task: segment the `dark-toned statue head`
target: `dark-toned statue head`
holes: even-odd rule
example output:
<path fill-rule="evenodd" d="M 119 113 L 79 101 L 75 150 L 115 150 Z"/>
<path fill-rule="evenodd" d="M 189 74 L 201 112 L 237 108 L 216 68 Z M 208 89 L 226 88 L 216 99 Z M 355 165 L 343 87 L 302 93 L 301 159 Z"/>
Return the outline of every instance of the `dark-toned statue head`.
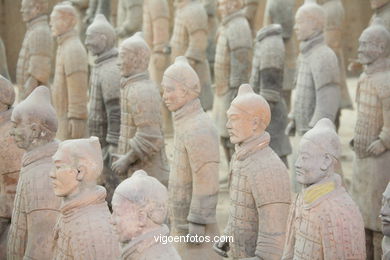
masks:
<path fill-rule="evenodd" d="M 13 127 L 10 131 L 11 136 L 13 136 L 18 147 L 25 150 L 30 151 L 40 146 L 52 141 L 55 137 L 57 131 L 58 123 L 55 111 L 50 101 L 51 100 L 49 88 L 43 86 L 39 86 L 24 100 L 15 107 L 12 113 L 11 120 L 13 124 Z"/>
<path fill-rule="evenodd" d="M 295 163 L 297 177 L 297 181 L 305 186 L 309 186 L 315 184 L 328 177 L 334 174 L 334 168 L 341 154 L 341 142 L 335 130 L 335 127 L 331 120 L 324 118 L 319 120 L 314 127 L 304 134 L 299 144 L 298 157 Z"/>
<path fill-rule="evenodd" d="M 92 54 L 97 56 L 115 47 L 116 37 L 115 30 L 111 24 L 107 21 L 106 17 L 102 14 L 97 14 L 94 19 L 93 23 L 87 28 L 86 35 L 85 44 L 88 49 Z"/>
<path fill-rule="evenodd" d="M 239 89 L 237 97 L 232 102 L 230 107 L 227 112 L 227 116 L 228 120 L 226 126 L 230 137 L 230 141 L 234 144 L 239 144 L 244 142 L 254 136 L 263 134 L 270 122 L 271 118 L 271 114 L 269 105 L 265 99 L 262 96 L 255 93 L 249 84 L 242 84 Z"/>

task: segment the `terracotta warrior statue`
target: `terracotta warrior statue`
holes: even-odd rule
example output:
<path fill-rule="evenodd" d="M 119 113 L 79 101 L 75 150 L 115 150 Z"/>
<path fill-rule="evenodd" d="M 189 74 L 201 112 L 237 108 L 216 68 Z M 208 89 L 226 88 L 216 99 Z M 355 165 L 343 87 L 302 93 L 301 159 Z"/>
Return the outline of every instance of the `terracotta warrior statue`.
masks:
<path fill-rule="evenodd" d="M 75 28 L 77 24 L 78 20 L 76 11 L 74 7 L 67 3 L 60 3 L 55 6 L 51 15 L 50 22 L 53 35 L 57 38 L 58 47 L 57 51 L 55 72 L 52 90 L 52 96 L 53 104 L 56 110 L 58 119 L 58 130 L 57 137 L 61 140 L 80 138 L 86 135 L 87 104 L 88 100 L 87 94 L 88 86 L 88 62 L 86 50 L 81 42 L 78 34 Z"/>
<path fill-rule="evenodd" d="M 390 0 L 369 0 L 371 7 L 374 12 L 374 14 L 371 19 L 371 23 L 373 22 L 375 18 L 380 18 L 383 20 L 383 24 L 385 28 L 389 31 L 390 31 Z"/>
<path fill-rule="evenodd" d="M 110 20 L 111 14 L 111 0 L 89 0 L 88 7 L 86 11 L 86 15 L 83 21 L 85 24 L 89 25 L 93 22 L 96 15 L 100 14 L 105 15 L 106 19 Z"/>
<path fill-rule="evenodd" d="M 119 179 L 111 170 L 112 158 L 112 154 L 116 152 L 119 137 L 120 121 L 120 81 L 121 77 L 118 65 L 118 51 L 115 47 L 116 41 L 116 35 L 113 27 L 102 14 L 97 14 L 93 23 L 87 28 L 85 45 L 88 49 L 96 58 L 95 63 L 92 69 L 90 80 L 90 96 L 88 122 L 89 135 L 98 137 L 103 151 L 104 169 L 99 181 L 107 190 L 107 201 L 111 202 L 113 192 L 115 188 L 119 183 Z"/>
<path fill-rule="evenodd" d="M 0 75 L 4 77 L 9 80 L 10 80 L 10 76 L 9 76 L 7 60 L 5 48 L 4 44 L 0 36 Z"/>
<path fill-rule="evenodd" d="M 271 112 L 271 121 L 266 131 L 271 135 L 270 146 L 285 164 L 288 166 L 287 157 L 292 151 L 291 145 L 288 137 L 285 133 L 287 122 L 287 116 L 288 110 L 282 94 L 283 84 L 283 75 L 285 50 L 283 42 L 282 31 L 282 27 L 278 24 L 272 24 L 262 28 L 256 35 L 255 42 L 254 56 L 252 66 L 252 72 L 250 80 L 250 84 L 254 87 L 254 91 L 264 97 L 270 106 Z"/>
<path fill-rule="evenodd" d="M 382 206 L 380 214 L 380 216 L 382 224 L 382 232 L 384 236 L 382 242 L 382 249 L 383 253 L 382 260 L 389 260 L 390 258 L 390 183 L 389 183 L 384 193 L 383 192 Z"/>
<path fill-rule="evenodd" d="M 56 197 L 52 190 L 49 175 L 54 166 L 53 162 L 51 158 L 58 148 L 58 143 L 55 139 L 58 124 L 55 111 L 50 102 L 50 92 L 48 88 L 43 86 L 39 86 L 23 101 L 16 106 L 12 112 L 11 119 L 13 126 L 10 131 L 17 146 L 26 151 L 23 156 L 12 216 L 10 229 L 8 237 L 7 254 L 7 260 L 19 260 L 32 259 L 53 260 L 53 231 L 59 211 L 60 205 L 60 199 Z"/>
<path fill-rule="evenodd" d="M 202 3 L 206 11 L 208 18 L 208 38 L 207 57 L 210 67 L 211 72 L 211 76 L 213 79 L 214 71 L 213 73 L 215 59 L 216 43 L 216 38 L 218 26 L 217 2 L 217 0 L 201 0 Z"/>
<path fill-rule="evenodd" d="M 19 174 L 23 152 L 23 150 L 18 148 L 13 139 L 9 134 L 10 129 L 12 128 L 11 115 L 13 110 L 12 106 L 15 100 L 15 95 L 14 88 L 11 82 L 4 77 L 0 75 L 0 259 L 6 259 L 7 236 L 11 221 L 11 217 Z"/>
<path fill-rule="evenodd" d="M 196 72 L 200 80 L 201 88 L 200 98 L 201 104 L 204 110 L 210 110 L 213 105 L 213 95 L 211 91 L 211 79 L 209 65 L 207 58 L 208 34 L 208 17 L 205 8 L 199 0 L 174 0 L 175 6 L 175 15 L 173 33 L 170 41 L 171 51 L 171 61 L 173 62 L 177 56 L 185 56 L 188 60 L 189 63 Z"/>
<path fill-rule="evenodd" d="M 16 78 L 19 90 L 18 100 L 20 101 L 24 99 L 39 85 L 48 85 L 49 79 L 51 72 L 52 65 L 51 65 L 53 42 L 48 23 L 48 0 L 23 0 L 21 10 L 23 20 L 27 25 L 27 29 L 19 55 L 16 73 Z"/>
<path fill-rule="evenodd" d="M 166 0 L 145 0 L 143 10 L 143 31 L 144 37 L 152 52 L 149 64 L 149 71 L 151 79 L 159 86 L 160 94 L 162 97 L 162 92 L 161 83 L 163 74 L 169 63 L 169 55 L 168 50 L 170 35 L 170 26 L 169 22 L 170 15 L 168 1 Z M 163 119 L 163 128 L 165 136 L 174 134 L 173 133 L 172 119 L 171 114 L 163 103 L 161 108 Z"/>
<path fill-rule="evenodd" d="M 116 31 L 118 36 L 121 41 L 131 36 L 142 29 L 143 9 L 143 0 L 118 0 L 117 22 L 116 24 L 117 26 Z"/>
<path fill-rule="evenodd" d="M 341 155 L 341 144 L 333 123 L 326 117 L 317 122 L 315 126 L 303 135 L 299 145 L 299 154 L 295 164 L 297 175 L 297 181 L 302 184 L 304 188 L 296 197 L 290 209 L 288 220 L 286 242 L 282 259 L 351 259 L 362 260 L 366 259 L 364 228 L 362 216 L 357 206 L 341 184 L 341 176 L 334 172 Z"/>
<path fill-rule="evenodd" d="M 146 172 L 142 170 L 138 170 L 129 178 L 123 181 L 115 190 L 112 203 L 113 207 L 112 223 L 115 228 L 122 246 L 122 253 L 121 260 L 162 259 L 177 260 L 181 259 L 176 250 L 171 243 L 165 243 L 160 240 L 169 235 L 169 228 L 164 224 L 167 217 L 168 209 L 168 193 L 167 188 L 163 185 L 154 177 L 148 176 Z"/>
<path fill-rule="evenodd" d="M 61 212 L 54 230 L 54 260 L 72 259 L 77 260 L 99 260 L 118 259 L 120 251 L 116 236 L 110 221 L 111 214 L 105 200 L 106 196 L 106 191 L 104 187 L 97 185 L 97 180 L 103 169 L 103 164 L 102 153 L 98 137 L 91 137 L 88 139 L 83 139 L 67 140 L 62 142 L 53 157 L 55 168 L 50 173 L 54 194 L 62 199 Z"/>
<path fill-rule="evenodd" d="M 325 43 L 324 37 L 325 13 L 320 5 L 315 3 L 309 2 L 299 8 L 296 14 L 295 25 L 295 29 L 298 41 L 300 41 L 300 53 L 298 60 L 294 108 L 290 115 L 291 120 L 286 129 L 286 134 L 301 136 L 316 124 L 317 121 L 323 118 L 328 118 L 334 123 L 338 114 L 340 103 L 340 79 L 338 62 L 335 53 Z M 300 186 L 296 181 L 296 171 L 292 168 L 292 184 L 295 192 L 300 191 Z M 295 150 L 292 157 L 294 162 L 297 155 Z"/>
<path fill-rule="evenodd" d="M 345 11 L 341 0 L 318 0 L 324 10 L 326 15 L 326 22 L 324 32 L 325 41 L 328 46 L 334 51 L 337 57 L 340 70 L 340 82 L 341 98 L 340 109 L 352 109 L 352 101 L 349 94 L 346 79 L 346 69 L 344 59 L 343 49 L 342 42 L 343 29 L 344 27 Z"/>
<path fill-rule="evenodd" d="M 122 42 L 119 52 L 119 61 L 121 73 L 121 119 L 120 134 L 118 148 L 118 160 L 113 163 L 112 168 L 123 179 L 132 175 L 135 170 L 142 169 L 146 171 L 165 185 L 167 185 L 169 169 L 168 162 L 165 152 L 165 147 L 164 138 L 162 130 L 161 99 L 157 85 L 150 79 L 147 70 L 151 54 L 151 50 L 141 35 L 138 33 Z"/>
<path fill-rule="evenodd" d="M 356 155 L 354 163 L 354 172 L 352 180 L 352 187 L 351 192 L 354 199 L 357 203 L 362 213 L 366 230 L 367 252 L 367 259 L 380 259 L 381 253 L 381 242 L 382 238 L 380 221 L 379 216 L 381 205 L 382 194 L 390 180 L 390 176 L 388 170 L 390 166 L 390 78 L 390 60 L 388 57 L 390 45 L 390 33 L 381 24 L 374 24 L 364 30 L 359 39 L 359 45 L 358 54 L 359 62 L 364 65 L 364 71 L 361 75 L 358 84 L 356 97 L 357 109 L 357 120 L 352 145 Z"/>
<path fill-rule="evenodd" d="M 227 119 L 226 112 L 229 108 L 230 104 L 237 94 L 238 89 L 241 84 L 249 81 L 250 76 L 252 39 L 251 30 L 243 12 L 241 9 L 242 5 L 242 0 L 218 0 L 218 6 L 222 21 L 219 30 L 217 42 L 214 70 L 215 80 L 215 91 L 213 111 L 213 118 L 216 123 L 222 145 L 224 148 L 227 160 L 230 161 L 231 157 L 234 152 L 234 147 L 229 140 L 229 135 L 226 129 L 226 125 Z"/>
<path fill-rule="evenodd" d="M 270 123 L 271 113 L 268 103 L 262 96 L 255 94 L 250 85 L 244 84 L 239 87 L 238 94 L 227 111 L 228 121 L 226 126 L 229 132 L 231 141 L 235 146 L 236 150 L 231 162 L 229 181 L 230 206 L 228 222 L 223 235 L 234 237 L 234 241 L 215 243 L 214 248 L 217 253 L 225 257 L 229 254 L 234 259 L 249 259 L 253 260 L 268 259 L 280 259 L 285 241 L 285 233 L 287 216 L 290 204 L 290 186 L 287 168 L 277 155 L 269 146 L 270 136 L 266 129 Z"/>
<path fill-rule="evenodd" d="M 200 82 L 197 74 L 184 56 L 179 56 L 171 66 L 164 73 L 162 84 L 164 91 L 163 99 L 169 110 L 173 112 L 174 128 L 174 151 L 169 180 L 169 195 L 171 226 L 173 235 L 196 236 L 208 236 L 213 237 L 219 233 L 216 218 L 216 209 L 218 198 L 219 181 L 218 176 L 219 158 L 219 148 L 217 132 L 210 118 L 203 110 L 200 103 L 199 96 L 201 89 Z M 199 259 L 220 259 L 212 250 L 212 243 L 191 240 L 186 243 L 180 243 L 174 244 L 182 258 L 186 260 Z"/>
<path fill-rule="evenodd" d="M 241 0 L 243 4 L 243 8 L 245 15 L 245 16 L 247 19 L 251 29 L 252 35 L 254 35 L 256 34 L 255 29 L 255 22 L 257 11 L 258 11 L 259 1 L 265 1 L 263 0 Z"/>
<path fill-rule="evenodd" d="M 297 56 L 296 49 L 296 42 L 293 36 L 294 16 L 294 12 L 295 4 L 296 0 L 268 0 L 266 3 L 263 26 L 274 24 L 280 24 L 282 28 L 282 36 L 285 49 L 284 63 L 283 82 L 283 87 L 282 94 L 285 100 L 288 110 L 291 106 L 291 93 L 294 87 L 294 83 L 296 68 L 296 60 Z"/>
<path fill-rule="evenodd" d="M 86 15 L 86 11 L 88 10 L 89 0 L 70 0 L 71 4 L 74 6 L 77 11 L 79 19 L 78 24 L 78 30 L 80 34 L 80 38 L 82 42 L 83 41 L 85 40 L 85 35 L 88 25 L 84 24 L 83 20 Z"/>

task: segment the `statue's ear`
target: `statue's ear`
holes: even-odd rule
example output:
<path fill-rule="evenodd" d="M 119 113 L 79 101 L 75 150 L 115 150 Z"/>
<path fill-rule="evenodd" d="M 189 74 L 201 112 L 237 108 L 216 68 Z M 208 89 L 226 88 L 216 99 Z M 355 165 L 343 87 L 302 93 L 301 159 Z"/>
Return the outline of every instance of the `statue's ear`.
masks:
<path fill-rule="evenodd" d="M 333 159 L 331 155 L 327 153 L 327 154 L 324 155 L 321 165 L 320 169 L 324 171 L 328 170 L 331 166 L 333 163 Z"/>
<path fill-rule="evenodd" d="M 87 168 L 83 165 L 81 165 L 77 167 L 77 172 L 78 170 L 76 177 L 77 180 L 81 182 L 84 178 L 87 173 Z"/>
<path fill-rule="evenodd" d="M 35 138 L 39 138 L 41 131 L 41 126 L 40 128 L 39 124 L 35 123 L 32 123 L 30 126 L 30 128 L 32 132 L 32 136 Z"/>
<path fill-rule="evenodd" d="M 141 207 L 140 209 L 139 207 L 138 214 L 139 223 L 140 227 L 142 227 L 146 226 L 147 222 L 148 215 L 147 213 L 147 209 L 145 207 Z"/>

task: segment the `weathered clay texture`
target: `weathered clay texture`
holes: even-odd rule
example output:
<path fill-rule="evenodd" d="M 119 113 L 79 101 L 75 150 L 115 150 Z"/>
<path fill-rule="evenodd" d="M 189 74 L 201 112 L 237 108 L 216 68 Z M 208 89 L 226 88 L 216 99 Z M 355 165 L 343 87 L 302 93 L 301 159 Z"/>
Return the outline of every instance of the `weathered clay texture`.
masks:
<path fill-rule="evenodd" d="M 212 121 L 203 110 L 198 97 L 201 91 L 199 79 L 195 71 L 189 64 L 185 57 L 181 56 L 176 58 L 175 62 L 165 71 L 162 84 L 164 91 L 163 99 L 169 109 L 173 112 L 174 128 L 174 151 L 169 180 L 169 197 L 170 217 L 173 235 L 207 235 L 211 237 L 218 235 L 218 227 L 216 219 L 216 209 L 218 198 L 218 177 L 219 155 L 218 135 Z M 175 243 L 176 248 L 183 259 L 220 259 L 212 250 L 212 243 Z"/>
<path fill-rule="evenodd" d="M 145 0 L 143 10 L 143 31 L 144 37 L 152 52 L 149 65 L 149 71 L 151 79 L 159 86 L 160 93 L 162 97 L 161 81 L 165 70 L 169 64 L 169 55 L 167 52 L 167 47 L 169 46 L 170 32 L 169 16 L 170 18 L 169 6 L 167 0 Z M 163 103 L 161 108 L 163 119 L 163 127 L 165 135 L 172 135 L 173 133 L 172 117 L 170 112 Z"/>
<path fill-rule="evenodd" d="M 86 14 L 87 8 L 88 10 L 89 0 L 71 0 L 72 5 L 74 6 L 77 11 L 79 17 L 78 26 L 78 30 L 80 34 L 81 41 L 84 41 L 85 39 L 85 33 L 88 26 L 83 22 L 83 20 Z"/>
<path fill-rule="evenodd" d="M 364 225 L 362 217 L 357 206 L 341 184 L 341 177 L 334 171 L 341 154 L 341 144 L 333 123 L 329 119 L 325 118 L 318 121 L 315 126 L 302 137 L 299 146 L 299 154 L 295 164 L 298 180 L 305 188 L 297 195 L 291 207 L 288 220 L 286 242 L 282 259 L 300 259 L 304 260 L 315 259 L 366 259 Z"/>
<path fill-rule="evenodd" d="M 60 3 L 55 6 L 51 15 L 51 19 L 50 23 L 53 34 L 57 39 L 58 46 L 57 51 L 54 80 L 52 88 L 52 101 L 57 113 L 58 123 L 58 127 L 57 138 L 61 140 L 80 138 L 86 135 L 87 104 L 88 100 L 87 94 L 88 84 L 88 62 L 86 50 L 81 42 L 78 34 L 75 28 L 78 21 L 77 14 L 75 8 L 66 3 Z"/>
<path fill-rule="evenodd" d="M 122 260 L 130 260 L 163 259 L 179 260 L 181 259 L 177 252 L 171 243 L 164 244 L 157 240 L 160 237 L 169 236 L 169 229 L 164 223 L 167 217 L 168 207 L 168 193 L 167 188 L 156 179 L 147 175 L 146 171 L 140 170 L 134 173 L 131 177 L 125 180 L 116 188 L 112 202 L 113 208 L 112 222 L 118 234 L 122 247 Z"/>
<path fill-rule="evenodd" d="M 213 71 L 215 59 L 216 43 L 216 36 L 219 22 L 217 16 L 217 0 L 201 0 L 202 3 L 206 11 L 208 18 L 208 40 L 207 55 L 207 59 L 208 59 L 211 71 L 212 79 L 213 77 Z"/>
<path fill-rule="evenodd" d="M 208 17 L 206 11 L 201 3 L 197 0 L 184 0 L 178 2 L 176 6 L 173 33 L 170 41 L 171 51 L 171 61 L 173 62 L 177 56 L 185 56 L 189 61 L 191 65 L 196 72 L 200 80 L 201 91 L 199 99 L 204 110 L 210 110 L 213 105 L 213 95 L 211 91 L 211 81 L 209 65 L 206 55 L 207 54 L 208 38 Z"/>
<path fill-rule="evenodd" d="M 6 259 L 7 236 L 11 221 L 11 218 L 19 173 L 21 165 L 21 159 L 23 155 L 23 151 L 17 147 L 13 139 L 9 134 L 10 129 L 12 128 L 11 115 L 13 110 L 12 106 L 15 100 L 14 88 L 11 82 L 2 76 L 0 74 L 0 159 L 0 236 L 0 259 Z"/>
<path fill-rule="evenodd" d="M 119 59 L 120 59 L 122 77 L 121 82 L 121 118 L 120 135 L 118 149 L 119 159 L 113 163 L 113 170 L 122 177 L 128 177 L 135 171 L 141 169 L 146 171 L 167 186 L 169 168 L 164 146 L 164 138 L 162 130 L 161 99 L 157 85 L 150 79 L 147 71 L 151 53 L 150 49 L 142 37 L 137 32 L 137 34 L 123 41 L 120 47 Z"/>
<path fill-rule="evenodd" d="M 390 0 L 370 0 L 371 8 L 373 9 L 374 13 L 374 14 L 371 19 L 371 23 L 373 22 L 375 18 L 381 18 L 383 22 L 383 24 L 388 31 L 390 31 Z"/>
<path fill-rule="evenodd" d="M 390 258 L 390 184 L 388 184 L 386 189 L 383 195 L 381 213 L 380 215 L 382 223 L 382 232 L 384 236 L 382 242 L 382 249 L 383 253 L 382 260 L 389 260 Z"/>
<path fill-rule="evenodd" d="M 96 185 L 98 179 L 103 169 L 103 162 L 102 153 L 98 137 L 91 137 L 88 139 L 83 139 L 67 140 L 60 143 L 57 152 L 53 155 L 53 159 L 55 167 L 50 173 L 54 194 L 62 199 L 62 203 L 59 216 L 54 231 L 54 255 L 53 260 L 99 260 L 118 259 L 120 252 L 118 241 L 110 221 L 111 214 L 105 200 L 106 196 L 106 191 L 104 187 Z"/>
<path fill-rule="evenodd" d="M 372 251 L 376 260 L 381 254 L 380 242 L 381 238 L 381 229 L 380 220 L 378 216 L 381 206 L 382 194 L 390 180 L 390 176 L 388 170 L 390 166 L 390 90 L 389 81 L 390 61 L 387 57 L 390 46 L 390 34 L 382 25 L 374 24 L 367 28 L 362 34 L 359 40 L 359 62 L 365 66 L 364 72 L 361 75 L 358 82 L 356 98 L 357 108 L 357 118 L 353 141 L 353 149 L 356 155 L 354 163 L 354 171 L 351 192 L 362 213 L 367 234 L 367 254 L 370 260 Z"/>
<path fill-rule="evenodd" d="M 223 255 L 227 253 L 226 247 L 230 246 L 230 255 L 235 259 L 280 259 L 285 241 L 285 233 L 287 216 L 291 200 L 289 178 L 287 168 L 277 155 L 269 146 L 270 136 L 265 130 L 270 122 L 270 107 L 264 98 L 254 93 L 250 85 L 244 84 L 239 87 L 238 95 L 233 101 L 227 113 L 228 117 L 227 128 L 229 132 L 231 142 L 236 145 L 230 168 L 229 185 L 230 206 L 228 222 L 223 235 L 234 237 L 234 241 L 229 243 L 219 243 L 215 245 L 216 251 Z"/>
<path fill-rule="evenodd" d="M 1 75 L 7 79 L 10 80 L 10 76 L 9 76 L 7 60 L 5 48 L 4 44 L 0 36 L 0 75 Z"/>
<path fill-rule="evenodd" d="M 237 94 L 238 89 L 241 84 L 248 82 L 250 77 L 252 38 L 250 27 L 241 8 L 241 0 L 235 0 L 231 1 L 223 0 L 219 0 L 219 9 L 222 17 L 222 21 L 219 28 L 219 32 L 217 42 L 215 62 L 214 66 L 215 84 L 215 90 L 213 112 L 213 118 L 216 124 L 226 156 L 229 162 L 234 151 L 234 146 L 230 143 L 228 133 L 226 129 L 227 118 L 226 114 L 231 102 Z"/>
<path fill-rule="evenodd" d="M 89 0 L 88 7 L 86 11 L 86 15 L 83 22 L 88 25 L 92 23 L 97 14 L 101 14 L 105 16 L 108 20 L 110 20 L 111 14 L 111 0 Z"/>
<path fill-rule="evenodd" d="M 113 192 L 115 188 L 119 183 L 119 178 L 111 171 L 112 157 L 112 153 L 116 152 L 119 137 L 120 121 L 120 81 L 121 77 L 118 65 L 118 50 L 115 48 L 116 38 L 115 30 L 102 14 L 97 14 L 93 23 L 88 27 L 86 35 L 86 46 L 92 54 L 96 56 L 95 64 L 92 69 L 90 80 L 90 95 L 88 121 L 89 136 L 98 136 L 103 151 L 104 169 L 99 181 L 107 190 L 107 201 L 111 201 Z"/>
<path fill-rule="evenodd" d="M 254 26 L 255 28 L 255 20 L 259 3 L 260 0 L 247 0 L 243 0 L 243 8 L 244 12 L 249 24 L 252 31 L 252 35 L 255 35 L 256 33 Z M 261 0 L 262 1 L 264 0 Z"/>
<path fill-rule="evenodd" d="M 131 36 L 142 29 L 143 0 L 118 0 L 117 23 L 116 22 L 117 27 L 116 29 L 119 39 L 123 40 Z"/>
<path fill-rule="evenodd" d="M 48 0 L 23 0 L 21 10 L 23 20 L 27 25 L 27 29 L 19 55 L 16 72 L 16 78 L 19 89 L 19 93 L 18 100 L 20 101 L 26 98 L 31 93 L 33 89 L 40 85 L 44 85 L 48 86 L 52 66 L 51 63 L 53 48 L 53 42 L 48 23 Z"/>
<path fill-rule="evenodd" d="M 288 110 L 282 94 L 283 84 L 283 75 L 285 56 L 285 49 L 282 36 L 282 27 L 278 24 L 273 24 L 264 27 L 258 31 L 255 40 L 255 45 L 250 84 L 254 87 L 254 91 L 264 97 L 269 104 L 271 109 L 271 120 L 270 124 L 267 128 L 267 132 L 271 135 L 271 140 L 269 145 L 287 166 L 287 157 L 292 151 L 291 145 L 288 137 L 285 133 L 287 122 L 287 116 Z"/>
<path fill-rule="evenodd" d="M 55 225 L 60 205 L 60 199 L 55 196 L 50 185 L 50 179 L 49 175 L 54 166 L 53 162 L 51 158 L 58 148 L 58 142 L 54 140 L 57 129 L 57 121 L 54 109 L 50 103 L 50 92 L 48 88 L 43 86 L 39 86 L 22 102 L 15 107 L 12 113 L 11 119 L 13 126 L 10 131 L 11 136 L 13 136 L 17 146 L 26 151 L 22 159 L 22 166 L 17 187 L 15 201 L 12 216 L 11 225 L 8 238 L 7 259 L 11 260 L 34 259 L 51 260 L 53 257 L 53 229 Z"/>
<path fill-rule="evenodd" d="M 282 35 L 285 48 L 284 66 L 283 81 L 283 94 L 288 108 L 290 108 L 291 96 L 291 92 L 294 87 L 294 83 L 296 70 L 296 60 L 297 56 L 296 49 L 296 42 L 293 36 L 294 16 L 295 0 L 268 0 L 266 4 L 264 18 L 263 27 L 272 24 L 280 24 L 282 27 Z"/>
<path fill-rule="evenodd" d="M 352 101 L 349 94 L 347 86 L 346 78 L 346 74 L 343 50 L 342 41 L 345 13 L 343 5 L 341 0 L 321 0 L 320 2 L 324 10 L 326 15 L 326 21 L 324 33 L 325 39 L 326 44 L 334 51 L 337 57 L 340 70 L 340 81 L 341 99 L 340 108 L 342 109 L 346 108 L 351 109 L 352 107 Z"/>

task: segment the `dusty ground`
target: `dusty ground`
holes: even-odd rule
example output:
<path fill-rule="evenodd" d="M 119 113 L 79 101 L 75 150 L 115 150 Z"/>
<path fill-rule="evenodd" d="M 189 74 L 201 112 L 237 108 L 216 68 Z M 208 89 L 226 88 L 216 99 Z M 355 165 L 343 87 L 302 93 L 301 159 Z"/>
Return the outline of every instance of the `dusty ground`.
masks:
<path fill-rule="evenodd" d="M 342 159 L 341 161 L 346 185 L 348 186 L 350 182 L 352 175 L 352 170 L 353 152 L 349 146 L 349 142 L 353 136 L 354 127 L 356 115 L 356 110 L 344 110 L 342 113 L 340 122 L 341 122 L 339 133 L 342 143 Z M 220 187 L 219 200 L 217 210 L 217 218 L 221 233 L 222 232 L 227 222 L 229 206 L 229 199 L 228 195 L 227 182 L 226 182 L 228 170 L 228 165 L 225 156 L 224 156 L 222 147 L 220 147 L 221 161 L 219 170 L 220 180 Z M 355 99 L 355 93 L 357 81 L 357 78 L 349 78 L 348 81 L 348 86 L 351 97 L 354 102 Z M 170 160 L 172 160 L 172 152 L 173 138 L 166 138 L 167 154 Z M 289 164 L 292 165 L 293 163 L 289 157 Z M 291 143 L 294 144 L 294 139 L 291 139 Z"/>

